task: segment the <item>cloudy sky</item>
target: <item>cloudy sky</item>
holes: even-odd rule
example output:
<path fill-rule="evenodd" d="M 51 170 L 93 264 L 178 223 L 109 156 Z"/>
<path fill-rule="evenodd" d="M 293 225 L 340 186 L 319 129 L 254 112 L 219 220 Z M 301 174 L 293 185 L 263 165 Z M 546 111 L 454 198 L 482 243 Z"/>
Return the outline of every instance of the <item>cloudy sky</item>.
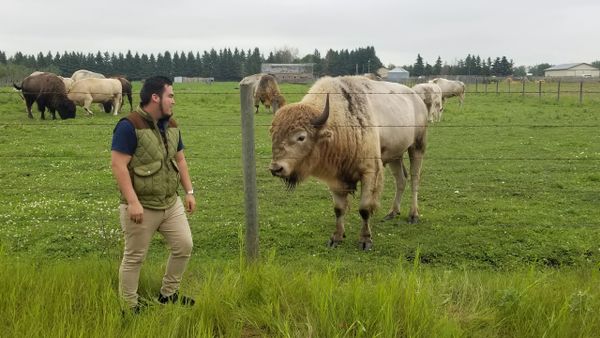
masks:
<path fill-rule="evenodd" d="M 118 0 L 89 1 L 73 0 L 15 0 L 4 2 L 0 14 L 0 49 L 10 56 L 19 51 L 29 54 L 70 51 L 91 52 L 97 51 L 155 53 L 170 51 L 200 51 L 236 47 L 246 50 L 258 46 L 263 54 L 282 48 L 297 48 L 300 57 L 317 49 L 323 56 L 328 49 L 338 50 L 374 46 L 383 64 L 405 65 L 414 63 L 418 52 L 431 65 L 439 57 L 451 64 L 469 54 L 489 57 L 506 56 L 514 60 L 515 65 L 533 65 L 545 62 L 552 64 L 600 61 L 600 0 L 509 0 L 495 1 L 477 0 L 371 0 L 367 1 L 345 0 L 255 0 L 251 1 L 231 0 L 198 1 L 188 0 L 157 1 Z"/>

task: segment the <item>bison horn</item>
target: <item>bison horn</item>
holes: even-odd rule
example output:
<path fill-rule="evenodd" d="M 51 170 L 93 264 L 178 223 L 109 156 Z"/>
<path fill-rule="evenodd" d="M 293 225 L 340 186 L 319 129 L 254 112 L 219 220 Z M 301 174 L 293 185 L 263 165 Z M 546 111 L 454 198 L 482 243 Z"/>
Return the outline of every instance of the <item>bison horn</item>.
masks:
<path fill-rule="evenodd" d="M 316 127 L 319 128 L 323 126 L 326 122 L 329 116 L 329 94 L 327 94 L 326 99 L 326 101 L 324 109 L 321 115 L 317 117 L 310 120 L 311 124 Z"/>

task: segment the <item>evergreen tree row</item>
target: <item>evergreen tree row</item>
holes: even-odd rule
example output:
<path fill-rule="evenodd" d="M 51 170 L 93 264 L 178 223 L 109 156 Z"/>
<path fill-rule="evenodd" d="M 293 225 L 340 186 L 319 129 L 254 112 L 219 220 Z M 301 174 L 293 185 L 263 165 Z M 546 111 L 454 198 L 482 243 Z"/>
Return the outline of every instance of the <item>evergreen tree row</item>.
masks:
<path fill-rule="evenodd" d="M 418 53 L 416 61 L 413 65 L 403 66 L 409 72 L 411 76 L 424 76 L 447 75 L 467 75 L 490 76 L 507 76 L 513 74 L 513 63 L 512 59 L 508 60 L 506 56 L 498 57 L 492 60 L 491 58 L 483 59 L 478 55 L 477 56 L 468 54 L 465 59 L 459 59 L 453 66 L 446 63 L 442 63 L 441 57 L 438 57 L 434 65 L 424 62 L 423 58 Z"/>
<path fill-rule="evenodd" d="M 139 80 L 154 75 L 159 74 L 171 77 L 177 76 L 194 77 L 213 77 L 218 81 L 238 81 L 245 76 L 261 72 L 261 63 L 314 63 L 314 76 L 329 75 L 333 76 L 344 75 L 373 71 L 382 66 L 381 62 L 377 56 L 374 47 L 366 47 L 351 51 L 345 50 L 337 51 L 329 50 L 323 59 L 318 50 L 313 53 L 298 59 L 297 52 L 288 48 L 272 53 L 265 59 L 258 48 L 247 51 L 227 48 L 217 51 L 213 49 L 207 52 L 168 52 L 147 55 L 136 52 L 118 53 L 101 52 L 93 53 L 69 52 L 28 55 L 18 52 L 8 58 L 5 52 L 0 51 L 0 64 L 9 64 L 21 66 L 34 70 L 44 70 L 54 72 L 61 76 L 70 77 L 73 72 L 80 69 L 85 69 L 108 75 L 119 75 L 124 76 L 131 80 Z"/>

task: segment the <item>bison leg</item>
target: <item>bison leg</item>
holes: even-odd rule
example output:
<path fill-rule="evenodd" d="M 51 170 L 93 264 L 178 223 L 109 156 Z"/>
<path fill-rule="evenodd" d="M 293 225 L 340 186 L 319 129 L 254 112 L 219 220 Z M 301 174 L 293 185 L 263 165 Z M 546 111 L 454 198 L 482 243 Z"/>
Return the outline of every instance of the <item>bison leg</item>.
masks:
<path fill-rule="evenodd" d="M 344 217 L 347 210 L 348 204 L 348 191 L 336 191 L 332 193 L 335 206 L 334 205 L 334 210 L 336 217 L 336 230 L 332 235 L 328 244 L 329 247 L 334 248 L 341 244 L 345 236 Z"/>
<path fill-rule="evenodd" d="M 403 154 L 399 160 L 394 162 L 389 163 L 390 170 L 395 179 L 396 185 L 395 197 L 390 211 L 384 218 L 384 221 L 392 219 L 399 215 L 400 211 L 401 199 L 404 192 L 408 174 L 406 169 L 403 163 Z"/>
<path fill-rule="evenodd" d="M 90 107 L 92 103 L 92 99 L 93 98 L 89 97 L 84 100 L 84 102 L 83 107 L 87 115 L 92 116 L 94 115 L 90 108 Z"/>
<path fill-rule="evenodd" d="M 113 108 L 114 110 L 113 115 L 118 115 L 118 114 L 120 110 L 122 99 L 122 95 L 123 94 L 119 93 L 114 97 L 113 102 Z"/>
<path fill-rule="evenodd" d="M 28 114 L 28 118 L 33 119 L 32 110 L 31 112 L 32 106 L 35 100 L 29 96 L 26 96 L 26 110 Z"/>
<path fill-rule="evenodd" d="M 46 107 L 42 100 L 38 100 L 38 110 L 39 110 L 41 115 L 41 119 L 45 120 L 45 113 Z"/>
<path fill-rule="evenodd" d="M 361 199 L 359 208 L 359 212 L 363 223 L 359 239 L 359 247 L 363 250 L 370 250 L 372 246 L 372 236 L 369 221 L 370 217 L 376 209 L 380 194 L 382 189 L 383 179 L 383 167 L 380 161 L 378 162 L 374 170 L 366 174 L 364 174 L 361 180 Z"/>
<path fill-rule="evenodd" d="M 413 146 L 408 149 L 410 161 L 411 189 L 412 196 L 410 212 L 409 213 L 408 222 L 412 224 L 418 223 L 419 219 L 418 202 L 418 192 L 420 180 L 420 173 L 423 159 L 424 155 L 424 145 L 419 147 L 419 144 Z"/>

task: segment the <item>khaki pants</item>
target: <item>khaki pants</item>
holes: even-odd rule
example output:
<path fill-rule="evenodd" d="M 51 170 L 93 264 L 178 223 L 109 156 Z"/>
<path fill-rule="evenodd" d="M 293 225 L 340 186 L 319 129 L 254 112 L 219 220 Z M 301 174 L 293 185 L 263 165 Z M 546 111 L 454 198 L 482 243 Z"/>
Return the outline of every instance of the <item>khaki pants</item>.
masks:
<path fill-rule="evenodd" d="M 163 235 L 170 249 L 170 253 L 160 291 L 162 295 L 169 296 L 177 291 L 191 253 L 193 245 L 191 232 L 181 199 L 177 197 L 177 202 L 171 207 L 165 210 L 155 210 L 143 208 L 143 222 L 139 224 L 134 223 L 128 216 L 126 203 L 119 206 L 121 226 L 124 234 L 125 244 L 124 253 L 119 272 L 119 293 L 128 305 L 132 307 L 137 305 L 138 299 L 137 293 L 141 266 L 146 256 L 153 234 L 157 231 Z"/>

